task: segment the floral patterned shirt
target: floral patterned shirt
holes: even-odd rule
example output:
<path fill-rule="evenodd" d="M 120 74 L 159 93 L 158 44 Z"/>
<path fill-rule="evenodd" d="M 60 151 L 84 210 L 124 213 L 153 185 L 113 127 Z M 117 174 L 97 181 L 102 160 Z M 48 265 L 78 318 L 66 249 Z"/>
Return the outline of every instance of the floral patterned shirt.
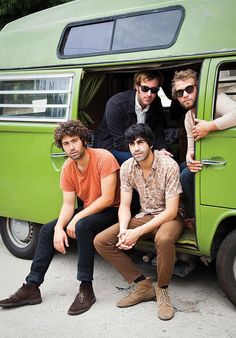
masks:
<path fill-rule="evenodd" d="M 160 154 L 159 150 L 154 150 L 154 160 L 152 166 L 152 171 L 145 181 L 141 168 L 134 158 L 130 158 L 122 164 L 120 173 L 121 187 L 121 191 L 132 192 L 134 188 L 139 194 L 140 198 L 141 210 L 135 217 L 140 218 L 148 214 L 156 215 L 164 211 L 167 199 L 179 194 L 183 191 L 179 180 L 179 168 L 177 163 L 169 156 Z"/>

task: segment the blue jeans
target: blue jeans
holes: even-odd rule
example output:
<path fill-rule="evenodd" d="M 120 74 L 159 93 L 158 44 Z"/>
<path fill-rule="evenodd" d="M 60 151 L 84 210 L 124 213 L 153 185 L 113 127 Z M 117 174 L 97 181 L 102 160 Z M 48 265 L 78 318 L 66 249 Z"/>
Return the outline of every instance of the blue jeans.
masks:
<path fill-rule="evenodd" d="M 113 149 L 110 150 L 110 151 L 114 156 L 117 160 L 120 165 L 125 161 L 133 156 L 131 154 L 129 151 L 125 152 L 126 151 L 120 151 Z"/>
<path fill-rule="evenodd" d="M 185 166 L 184 164 L 181 164 L 180 168 L 181 172 L 180 177 L 180 181 L 184 192 L 189 202 L 190 215 L 191 217 L 194 216 L 195 212 L 195 198 L 194 179 L 194 173 L 189 170 L 185 162 Z"/>
<path fill-rule="evenodd" d="M 93 280 L 94 259 L 95 251 L 93 243 L 94 237 L 100 232 L 112 225 L 118 222 L 118 208 L 112 207 L 104 210 L 98 213 L 85 217 L 77 222 L 75 230 L 78 250 L 78 262 L 77 279 L 81 281 L 89 281 Z M 42 226 L 40 232 L 38 244 L 34 256 L 29 275 L 26 278 L 27 283 L 32 282 L 39 285 L 43 283 L 45 275 L 51 262 L 55 252 L 54 246 L 53 244 L 54 230 L 57 220 L 55 220 Z M 82 208 L 74 210 L 76 215 Z"/>

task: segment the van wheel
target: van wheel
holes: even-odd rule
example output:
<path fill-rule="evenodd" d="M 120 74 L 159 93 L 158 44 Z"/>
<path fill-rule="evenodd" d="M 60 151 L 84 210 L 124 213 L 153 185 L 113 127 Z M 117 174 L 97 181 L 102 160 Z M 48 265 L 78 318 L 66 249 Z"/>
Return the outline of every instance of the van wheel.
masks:
<path fill-rule="evenodd" d="M 236 229 L 229 233 L 222 243 L 220 247 L 217 255 L 216 264 L 216 270 L 219 282 L 224 292 L 231 302 L 236 306 Z"/>
<path fill-rule="evenodd" d="M 40 227 L 38 224 L 26 221 L 16 219 L 12 218 L 1 218 L 1 223 L 0 230 L 2 239 L 5 245 L 10 252 L 15 256 L 24 259 L 32 259 L 37 245 L 39 234 Z"/>

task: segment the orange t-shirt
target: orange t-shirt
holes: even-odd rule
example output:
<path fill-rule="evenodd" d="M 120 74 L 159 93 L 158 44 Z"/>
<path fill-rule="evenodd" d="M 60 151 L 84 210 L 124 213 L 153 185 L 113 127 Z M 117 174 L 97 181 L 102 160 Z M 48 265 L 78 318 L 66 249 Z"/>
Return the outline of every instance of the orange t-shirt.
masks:
<path fill-rule="evenodd" d="M 107 176 L 116 171 L 117 173 L 117 183 L 115 197 L 112 207 L 119 207 L 119 194 L 120 190 L 119 175 L 119 165 L 115 158 L 108 150 L 87 148 L 86 152 L 87 151 L 89 155 L 89 162 L 88 167 L 86 171 L 82 173 L 78 169 L 76 161 L 69 158 L 64 163 L 61 174 L 60 185 L 62 190 L 69 192 L 75 191 L 78 196 L 83 202 L 85 208 L 102 195 L 101 186 L 101 179 Z"/>

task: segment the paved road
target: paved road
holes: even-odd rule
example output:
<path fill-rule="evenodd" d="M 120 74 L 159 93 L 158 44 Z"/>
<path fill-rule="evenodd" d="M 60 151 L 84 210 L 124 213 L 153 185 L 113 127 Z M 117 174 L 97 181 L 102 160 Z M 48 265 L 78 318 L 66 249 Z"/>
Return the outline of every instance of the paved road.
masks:
<path fill-rule="evenodd" d="M 188 337 L 213 337 L 236 337 L 236 310 L 223 294 L 217 282 L 216 276 L 208 269 L 201 265 L 196 268 L 191 274 L 184 278 L 174 276 L 171 284 L 170 291 L 176 311 L 174 319 L 168 322 L 159 321 L 156 312 L 156 302 L 143 303 L 128 309 L 120 309 L 115 306 L 116 301 L 126 294 L 127 284 L 117 272 L 100 258 L 96 256 L 95 267 L 95 281 L 94 285 L 97 301 L 89 311 L 79 316 L 67 316 L 67 310 L 77 292 L 79 283 L 75 280 L 76 272 L 76 249 L 72 247 L 66 256 L 56 255 L 47 273 L 45 282 L 41 287 L 43 299 L 43 304 L 7 310 L 0 308 L 0 338 L 52 338 L 56 337 L 103 338 L 121 338 Z M 30 261 L 17 259 L 8 252 L 0 239 L 0 300 L 11 294 L 22 284 L 30 266 Z"/>

